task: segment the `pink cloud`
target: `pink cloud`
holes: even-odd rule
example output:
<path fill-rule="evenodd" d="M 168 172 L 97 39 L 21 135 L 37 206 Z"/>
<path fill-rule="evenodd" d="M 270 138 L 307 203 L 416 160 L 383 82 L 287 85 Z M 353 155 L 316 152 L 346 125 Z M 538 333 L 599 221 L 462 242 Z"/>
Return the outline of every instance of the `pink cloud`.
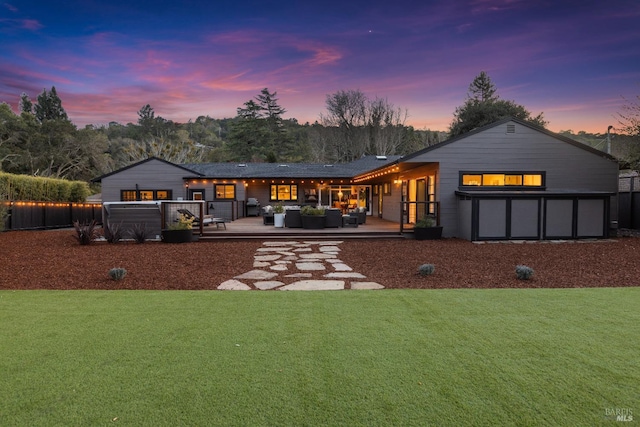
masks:
<path fill-rule="evenodd" d="M 10 11 L 15 13 L 19 12 L 18 8 L 8 3 L 4 3 L 3 6 Z"/>

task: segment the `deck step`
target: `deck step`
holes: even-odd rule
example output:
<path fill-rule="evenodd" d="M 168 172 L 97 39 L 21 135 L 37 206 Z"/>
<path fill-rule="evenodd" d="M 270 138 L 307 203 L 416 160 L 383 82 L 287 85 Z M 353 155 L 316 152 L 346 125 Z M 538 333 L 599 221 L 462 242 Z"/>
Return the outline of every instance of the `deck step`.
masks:
<path fill-rule="evenodd" d="M 285 232 L 281 233 L 255 233 L 251 234 L 243 233 L 224 233 L 206 232 L 200 236 L 200 241 L 231 240 L 322 240 L 337 240 L 356 239 L 360 240 L 367 239 L 404 239 L 407 235 L 402 235 L 397 232 L 382 232 L 360 233 L 341 233 L 337 232 L 333 233 L 289 233 Z"/>

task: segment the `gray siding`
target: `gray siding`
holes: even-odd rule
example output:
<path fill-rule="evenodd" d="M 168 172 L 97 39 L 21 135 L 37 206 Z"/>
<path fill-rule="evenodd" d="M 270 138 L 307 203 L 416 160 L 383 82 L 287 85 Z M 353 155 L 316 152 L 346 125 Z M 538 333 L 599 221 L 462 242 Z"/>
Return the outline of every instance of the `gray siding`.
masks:
<path fill-rule="evenodd" d="M 613 161 L 523 125 L 515 123 L 516 132 L 507 134 L 507 125 L 515 122 L 508 122 L 426 152 L 416 157 L 410 159 L 410 163 L 440 162 L 437 196 L 441 203 L 441 223 L 443 227 L 443 237 L 458 237 L 457 198 L 454 193 L 459 187 L 459 171 L 545 171 L 547 190 L 599 191 L 616 192 L 618 181 L 618 165 Z M 612 219 L 616 218 L 617 205 L 612 199 Z"/>
<path fill-rule="evenodd" d="M 189 173 L 183 169 L 158 160 L 153 159 L 140 164 L 134 167 L 124 170 L 102 179 L 102 198 L 103 202 L 108 202 L 121 201 L 121 190 L 135 190 L 137 185 L 140 190 L 172 190 L 173 200 L 181 197 L 186 199 L 186 192 L 183 179 Z"/>

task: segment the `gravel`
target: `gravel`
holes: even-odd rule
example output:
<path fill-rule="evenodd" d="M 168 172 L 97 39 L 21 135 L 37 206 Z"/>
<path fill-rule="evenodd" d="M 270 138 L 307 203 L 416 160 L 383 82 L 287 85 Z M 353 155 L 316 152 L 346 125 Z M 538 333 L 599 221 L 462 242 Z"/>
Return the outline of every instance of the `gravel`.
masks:
<path fill-rule="evenodd" d="M 443 288 L 561 288 L 638 286 L 640 282 L 640 237 L 622 237 L 617 239 L 596 241 L 476 243 L 455 239 L 445 239 L 437 241 L 393 240 L 345 240 L 340 246 L 339 258 L 355 271 L 365 274 L 368 281 L 376 282 L 388 288 L 438 289 Z M 185 244 L 145 243 L 121 242 L 114 245 L 99 241 L 82 247 L 75 239 L 73 230 L 0 232 L 0 289 L 172 289 L 193 290 L 216 289 L 219 284 L 253 269 L 253 257 L 264 241 L 202 241 Z M 517 280 L 515 272 L 516 265 L 527 265 L 535 271 L 531 280 Z M 127 269 L 126 278 L 120 281 L 111 280 L 108 273 L 114 266 Z M 435 265 L 435 273 L 423 277 L 418 272 L 418 267 L 426 263 Z M 287 285 L 300 279 L 280 279 Z M 311 272 L 314 278 L 321 278 L 323 272 Z"/>

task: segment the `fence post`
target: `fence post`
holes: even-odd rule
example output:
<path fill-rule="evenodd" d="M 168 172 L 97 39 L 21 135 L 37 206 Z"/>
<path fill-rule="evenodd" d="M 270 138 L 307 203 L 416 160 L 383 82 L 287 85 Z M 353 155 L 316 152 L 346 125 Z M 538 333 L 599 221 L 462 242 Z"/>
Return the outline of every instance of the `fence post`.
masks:
<path fill-rule="evenodd" d="M 634 208 L 633 210 L 634 204 L 634 187 L 635 177 L 631 175 L 630 179 L 629 192 L 629 228 L 631 229 L 635 229 L 635 221 Z"/>

